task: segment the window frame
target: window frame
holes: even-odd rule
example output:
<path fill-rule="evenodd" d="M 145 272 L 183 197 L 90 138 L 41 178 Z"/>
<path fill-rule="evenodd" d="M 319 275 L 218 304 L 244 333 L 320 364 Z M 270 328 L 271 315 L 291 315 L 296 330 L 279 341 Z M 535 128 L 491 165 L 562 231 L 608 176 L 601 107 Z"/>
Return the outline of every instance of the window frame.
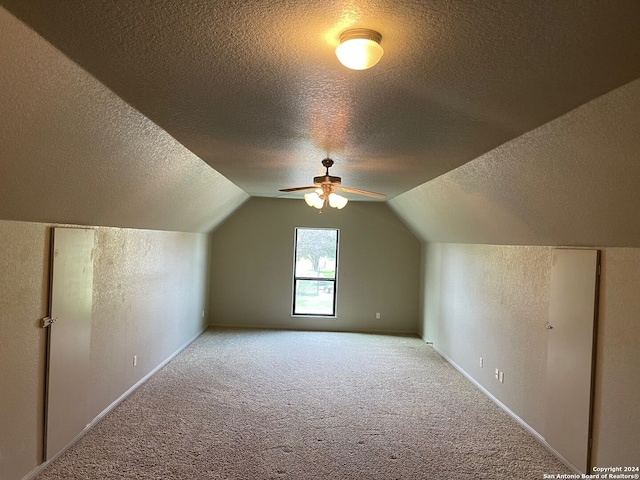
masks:
<path fill-rule="evenodd" d="M 292 290 L 291 317 L 322 318 L 337 318 L 337 301 L 338 279 L 339 261 L 340 229 L 331 227 L 294 227 L 293 261 Z M 296 272 L 298 235 L 298 230 L 328 230 L 336 232 L 335 259 L 334 274 L 334 278 L 318 277 L 296 276 Z M 333 282 L 333 290 L 332 313 L 328 314 L 320 313 L 296 313 L 296 288 L 299 280 L 307 281 L 326 282 Z"/>

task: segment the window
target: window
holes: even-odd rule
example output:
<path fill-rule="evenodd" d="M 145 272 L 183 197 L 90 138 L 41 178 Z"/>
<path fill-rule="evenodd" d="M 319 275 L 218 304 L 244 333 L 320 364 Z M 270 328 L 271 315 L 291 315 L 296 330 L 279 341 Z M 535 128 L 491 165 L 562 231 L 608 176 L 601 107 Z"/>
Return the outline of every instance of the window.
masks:
<path fill-rule="evenodd" d="M 336 287 L 338 256 L 339 231 L 335 229 L 329 229 L 295 228 L 295 244 L 293 292 L 293 315 L 326 316 L 336 316 L 336 299 L 337 291 Z"/>

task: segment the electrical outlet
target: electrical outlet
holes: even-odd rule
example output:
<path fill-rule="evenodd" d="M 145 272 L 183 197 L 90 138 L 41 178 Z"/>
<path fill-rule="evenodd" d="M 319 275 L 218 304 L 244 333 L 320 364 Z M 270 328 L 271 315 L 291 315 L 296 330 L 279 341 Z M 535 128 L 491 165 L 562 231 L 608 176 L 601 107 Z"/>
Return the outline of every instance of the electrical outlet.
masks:
<path fill-rule="evenodd" d="M 500 372 L 498 368 L 496 368 L 495 371 L 495 379 L 498 380 L 499 380 L 499 378 Z"/>
<path fill-rule="evenodd" d="M 133 365 L 134 367 L 137 366 L 137 355 L 134 355 L 133 358 Z"/>
<path fill-rule="evenodd" d="M 499 379 L 500 383 L 504 383 L 504 372 L 499 372 Z"/>
<path fill-rule="evenodd" d="M 380 312 L 377 312 L 376 315 L 376 319 L 380 319 L 381 317 L 381 316 Z"/>
<path fill-rule="evenodd" d="M 479 367 L 482 368 L 483 366 L 483 357 L 480 357 L 479 360 Z"/>

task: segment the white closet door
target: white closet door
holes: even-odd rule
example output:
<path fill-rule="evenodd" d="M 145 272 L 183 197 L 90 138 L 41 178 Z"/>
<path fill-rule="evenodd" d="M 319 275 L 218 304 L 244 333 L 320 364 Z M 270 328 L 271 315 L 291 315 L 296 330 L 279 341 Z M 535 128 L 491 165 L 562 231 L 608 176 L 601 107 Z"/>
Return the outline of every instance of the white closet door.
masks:
<path fill-rule="evenodd" d="M 49 328 L 46 395 L 45 459 L 50 459 L 55 456 L 74 440 L 85 428 L 89 420 L 87 416 L 87 403 L 89 383 L 90 347 L 93 281 L 93 265 L 94 231 L 86 229 L 62 228 L 53 228 L 52 265 L 50 300 L 50 316 L 56 320 Z"/>
<path fill-rule="evenodd" d="M 548 337 L 547 350 L 547 412 L 544 438 L 547 442 L 568 461 L 584 473 L 588 472 L 590 456 L 591 414 L 593 367 L 593 359 L 599 263 L 599 250 L 554 249 L 552 256 L 549 322 L 547 326 Z"/>

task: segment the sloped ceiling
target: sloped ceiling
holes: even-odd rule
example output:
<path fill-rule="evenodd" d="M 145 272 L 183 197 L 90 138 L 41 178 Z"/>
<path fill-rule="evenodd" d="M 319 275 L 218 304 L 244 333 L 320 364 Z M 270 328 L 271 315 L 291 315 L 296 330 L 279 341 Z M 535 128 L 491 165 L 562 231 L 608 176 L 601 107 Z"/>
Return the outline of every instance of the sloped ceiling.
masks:
<path fill-rule="evenodd" d="M 137 111 L 0 7 L 0 106 L 2 110 L 0 128 L 0 219 L 87 225 L 101 225 L 150 229 L 201 232 L 209 231 L 247 199 L 248 195 L 184 147 L 159 127 Z"/>
<path fill-rule="evenodd" d="M 491 151 L 479 158 L 393 199 L 388 204 L 424 241 L 484 244 L 640 247 L 640 80 L 636 80 L 516 139 Z"/>
<path fill-rule="evenodd" d="M 207 163 L 252 196 L 276 196 L 280 188 L 309 184 L 313 176 L 322 172 L 321 159 L 330 154 L 337 162 L 331 173 L 342 176 L 345 185 L 386 193 L 389 199 L 468 162 L 494 148 L 640 76 L 640 3 L 636 0 L 513 0 L 434 0 L 422 2 L 411 0 L 215 0 L 154 1 L 150 0 L 2 0 L 6 8 Z M 350 71 L 338 63 L 334 53 L 341 32 L 351 27 L 367 27 L 380 31 L 385 54 L 376 68 L 362 72 Z"/>
<path fill-rule="evenodd" d="M 594 202 L 591 179 L 561 187 L 559 174 L 549 183 L 544 173 L 505 176 L 503 162 L 486 162 L 505 147 L 513 164 L 545 165 L 527 145 L 529 132 L 543 132 L 548 123 L 640 77 L 640 1 L 569 0 L 461 1 L 378 0 L 315 2 L 308 0 L 200 0 L 164 1 L 2 0 L 0 40 L 1 156 L 0 218 L 197 231 L 209 230 L 249 196 L 278 196 L 280 188 L 307 184 L 322 171 L 319 160 L 328 155 L 337 160 L 331 174 L 342 176 L 345 185 L 385 193 L 394 208 L 427 240 L 491 243 L 593 244 L 610 239 L 583 228 L 569 232 L 567 224 L 546 226 L 543 219 L 558 219 L 555 202 L 542 200 L 538 207 L 522 203 L 547 196 L 550 185 L 581 200 L 569 209 L 580 222 L 589 215 L 578 210 L 578 203 L 588 210 Z M 385 53 L 379 65 L 365 72 L 348 71 L 338 63 L 333 52 L 341 32 L 356 26 L 379 30 Z M 612 224 L 599 224 L 596 232 L 624 230 L 616 213 L 627 208 L 613 180 L 599 190 L 608 203 L 598 215 Z M 497 189 L 481 195 L 496 214 L 492 217 L 474 205 L 460 205 L 466 192 L 441 187 L 446 179 L 465 186 L 478 174 L 487 181 L 479 189 Z M 625 178 L 625 162 L 608 162 L 610 178 Z M 551 150 L 542 156 L 548 161 L 563 162 Z M 610 152 L 598 142 L 590 152 Z M 633 244 L 630 233 L 615 244 Z M 503 221 L 515 228 L 489 228 Z M 562 154 L 579 147 L 567 142 Z"/>

